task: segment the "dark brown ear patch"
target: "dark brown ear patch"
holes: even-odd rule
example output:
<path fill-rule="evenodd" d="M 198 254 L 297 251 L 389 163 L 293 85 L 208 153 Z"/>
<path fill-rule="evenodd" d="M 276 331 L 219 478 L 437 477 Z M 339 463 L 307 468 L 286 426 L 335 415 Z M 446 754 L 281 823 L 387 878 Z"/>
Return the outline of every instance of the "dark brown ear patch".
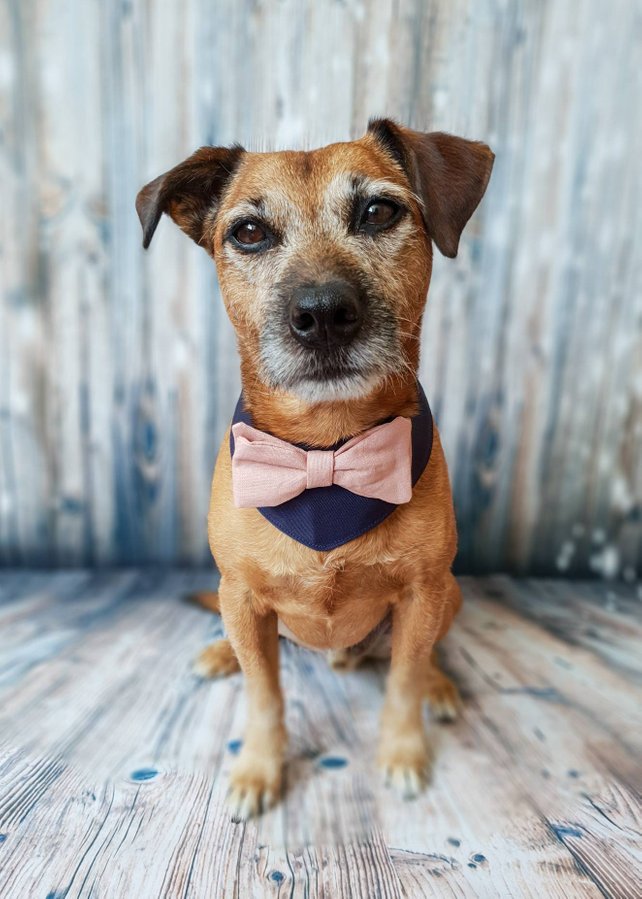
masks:
<path fill-rule="evenodd" d="M 408 161 L 406 152 L 399 128 L 391 120 L 380 118 L 381 119 L 374 118 L 369 120 L 368 125 L 368 130 L 377 140 L 380 145 L 402 168 L 408 175 Z"/>
<path fill-rule="evenodd" d="M 136 199 L 136 208 L 143 230 L 143 247 L 148 248 L 162 214 L 167 213 L 183 231 L 199 244 L 203 236 L 203 226 L 206 216 L 216 209 L 227 185 L 236 170 L 245 151 L 239 145 L 230 148 L 214 147 L 202 147 L 186 160 L 142 188 Z"/>
<path fill-rule="evenodd" d="M 456 257 L 460 236 L 466 224 L 484 195 L 492 170 L 494 155 L 486 144 L 467 140 L 441 132 L 424 133 L 405 128 L 387 119 L 372 120 L 368 128 L 382 148 L 403 167 L 415 192 L 422 198 L 424 206 L 424 219 L 428 233 L 443 255 Z"/>

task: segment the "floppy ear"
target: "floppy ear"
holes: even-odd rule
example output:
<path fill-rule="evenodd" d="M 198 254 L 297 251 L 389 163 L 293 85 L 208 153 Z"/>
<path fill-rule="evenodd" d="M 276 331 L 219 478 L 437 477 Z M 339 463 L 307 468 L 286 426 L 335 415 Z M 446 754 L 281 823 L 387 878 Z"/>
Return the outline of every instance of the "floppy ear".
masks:
<path fill-rule="evenodd" d="M 181 229 L 197 243 L 201 242 L 206 215 L 215 212 L 225 188 L 235 171 L 244 152 L 243 148 L 237 145 L 230 148 L 202 147 L 186 160 L 142 188 L 136 197 L 136 208 L 143 230 L 143 248 L 148 248 L 162 214 L 167 213 Z"/>
<path fill-rule="evenodd" d="M 424 219 L 427 231 L 443 255 L 454 258 L 457 254 L 459 240 L 464 227 L 484 195 L 492 170 L 494 155 L 486 144 L 467 140 L 441 132 L 423 133 L 400 126 L 387 118 L 369 121 L 368 130 L 382 147 L 402 166 L 413 188 L 424 203 Z"/>

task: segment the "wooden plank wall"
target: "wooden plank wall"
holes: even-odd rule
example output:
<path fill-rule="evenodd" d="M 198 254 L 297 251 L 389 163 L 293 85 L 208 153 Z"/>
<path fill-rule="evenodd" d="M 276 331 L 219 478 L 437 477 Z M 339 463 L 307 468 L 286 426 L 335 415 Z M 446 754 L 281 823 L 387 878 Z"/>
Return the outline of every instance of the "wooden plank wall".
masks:
<path fill-rule="evenodd" d="M 250 148 L 308 146 L 361 134 L 370 114 L 389 114 L 418 128 L 438 128 L 489 141 L 498 155 L 490 190 L 463 241 L 458 260 L 437 259 L 425 329 L 422 376 L 444 437 L 455 489 L 461 534 L 460 570 L 577 573 L 597 570 L 634 579 L 642 554 L 642 123 L 642 10 L 638 2 L 586 0 L 571 3 L 498 0 L 182 0 L 0 0 L 0 564 L 200 563 L 208 559 L 204 527 L 211 466 L 239 386 L 234 344 L 208 258 L 165 221 L 150 252 L 143 255 L 133 201 L 138 187 L 204 143 L 240 141 Z"/>

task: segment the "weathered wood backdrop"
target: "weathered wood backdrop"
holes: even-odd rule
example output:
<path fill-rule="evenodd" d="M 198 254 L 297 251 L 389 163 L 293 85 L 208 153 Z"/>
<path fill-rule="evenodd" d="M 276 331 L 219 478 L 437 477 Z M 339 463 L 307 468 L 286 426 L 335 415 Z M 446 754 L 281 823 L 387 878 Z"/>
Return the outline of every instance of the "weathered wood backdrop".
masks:
<path fill-rule="evenodd" d="M 421 373 L 445 440 L 459 511 L 462 569 L 557 570 L 571 573 L 592 568 L 634 579 L 642 553 L 641 516 L 642 472 L 642 9 L 636 1 L 516 2 L 505 0 L 308 0 L 146 0 L 0 0 L 0 206 L 0 562 L 7 564 L 206 561 L 205 520 L 210 469 L 239 387 L 234 341 L 219 298 L 213 268 L 206 256 L 166 222 L 145 256 L 133 204 L 138 187 L 204 143 L 240 141 L 250 148 L 310 145 L 360 135 L 370 114 L 388 114 L 419 128 L 439 128 L 488 141 L 498 154 L 490 190 L 454 261 L 437 258 L 426 325 Z"/>

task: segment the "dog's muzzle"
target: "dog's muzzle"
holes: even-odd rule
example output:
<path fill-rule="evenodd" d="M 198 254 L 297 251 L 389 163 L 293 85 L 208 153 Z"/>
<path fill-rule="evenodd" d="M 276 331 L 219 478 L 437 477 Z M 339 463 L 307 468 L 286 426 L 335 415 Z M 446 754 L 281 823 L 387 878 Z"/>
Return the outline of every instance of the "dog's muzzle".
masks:
<path fill-rule="evenodd" d="M 307 348 L 323 351 L 328 351 L 339 346 L 345 346 L 352 342 L 361 328 L 364 314 L 363 304 L 355 288 L 345 281 L 336 280 L 320 285 L 305 285 L 297 288 L 292 292 L 289 308 L 289 327 L 292 335 L 298 343 Z"/>

